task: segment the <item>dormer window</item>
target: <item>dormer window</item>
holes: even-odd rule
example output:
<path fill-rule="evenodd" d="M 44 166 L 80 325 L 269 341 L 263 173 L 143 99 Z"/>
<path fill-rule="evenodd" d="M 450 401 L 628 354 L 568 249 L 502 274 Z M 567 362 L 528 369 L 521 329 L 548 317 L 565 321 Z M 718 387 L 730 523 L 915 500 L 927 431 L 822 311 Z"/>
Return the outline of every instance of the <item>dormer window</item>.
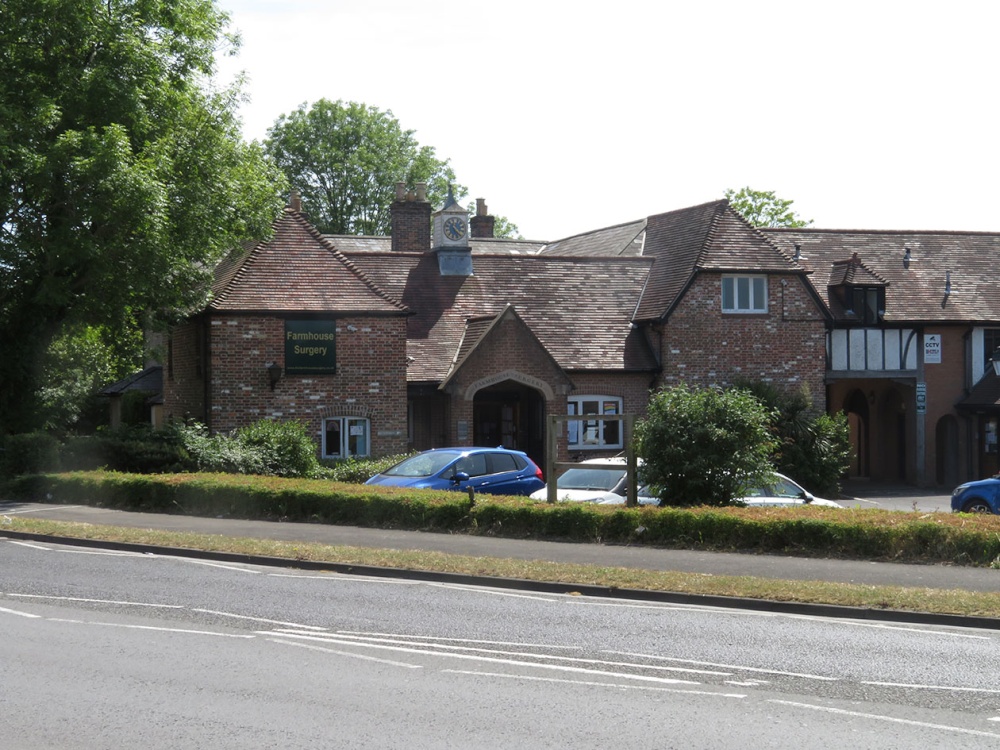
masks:
<path fill-rule="evenodd" d="M 846 289 L 845 309 L 847 313 L 854 316 L 858 322 L 864 325 L 874 325 L 881 322 L 885 313 L 885 287 L 854 286 Z"/>

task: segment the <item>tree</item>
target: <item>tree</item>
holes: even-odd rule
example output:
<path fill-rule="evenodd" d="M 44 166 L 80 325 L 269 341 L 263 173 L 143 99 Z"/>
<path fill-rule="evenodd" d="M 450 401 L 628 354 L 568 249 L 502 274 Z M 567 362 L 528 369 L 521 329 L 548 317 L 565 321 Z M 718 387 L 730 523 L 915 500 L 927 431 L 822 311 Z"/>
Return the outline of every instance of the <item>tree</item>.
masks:
<path fill-rule="evenodd" d="M 848 419 L 842 411 L 832 415 L 816 412 L 810 394 L 805 390 L 789 393 L 763 381 L 737 380 L 734 385 L 751 393 L 775 415 L 770 428 L 779 444 L 772 460 L 777 470 L 793 478 L 815 494 L 825 495 L 839 495 L 839 480 L 848 467 L 851 448 Z"/>
<path fill-rule="evenodd" d="M 306 102 L 289 114 L 280 116 L 269 130 L 265 145 L 266 151 L 283 172 L 291 186 L 300 191 L 304 209 L 320 232 L 331 234 L 386 236 L 391 233 L 391 205 L 395 198 L 396 183 L 403 181 L 412 190 L 417 183 L 427 183 L 427 196 L 433 206 L 442 206 L 450 191 L 458 202 L 468 195 L 468 189 L 457 183 L 448 159 L 439 160 L 433 147 L 419 145 L 412 130 L 404 130 L 391 112 L 360 103 L 321 99 L 309 106 Z M 518 228 L 503 217 L 496 217 L 495 237 L 515 236 Z"/>
<path fill-rule="evenodd" d="M 205 301 L 209 271 L 225 252 L 247 238 L 263 236 L 282 205 L 283 180 L 257 145 L 243 143 L 235 113 L 240 82 L 225 90 L 212 87 L 216 46 L 238 44 L 224 33 L 228 18 L 211 0 L 170 3 L 159 0 L 5 0 L 0 6 L 0 353 L 0 433 L 35 427 L 34 409 L 44 355 L 49 345 L 66 328 L 93 325 L 112 331 L 134 331 L 171 310 L 188 309 Z"/>
<path fill-rule="evenodd" d="M 637 424 L 635 432 L 636 454 L 643 462 L 643 481 L 652 486 L 664 505 L 725 505 L 744 494 L 745 489 L 770 482 L 773 471 L 769 459 L 776 445 L 769 430 L 772 413 L 747 391 L 735 388 L 724 390 L 714 388 L 694 389 L 683 384 L 657 392 L 651 399 L 646 418 Z"/>
<path fill-rule="evenodd" d="M 803 220 L 790 208 L 794 201 L 778 198 L 773 191 L 756 191 L 747 186 L 737 191 L 730 189 L 725 190 L 725 197 L 729 202 L 731 207 L 741 214 L 753 227 L 804 227 L 812 224 L 812 220 Z"/>

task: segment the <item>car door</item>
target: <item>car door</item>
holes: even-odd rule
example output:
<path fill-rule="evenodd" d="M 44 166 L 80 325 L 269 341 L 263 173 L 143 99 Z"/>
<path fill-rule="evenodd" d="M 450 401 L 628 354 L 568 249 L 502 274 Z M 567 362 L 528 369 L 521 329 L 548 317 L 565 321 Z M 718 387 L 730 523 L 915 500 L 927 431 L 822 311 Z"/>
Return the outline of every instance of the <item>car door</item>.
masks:
<path fill-rule="evenodd" d="M 513 454 L 501 452 L 492 452 L 488 454 L 489 474 L 485 479 L 482 491 L 494 494 L 503 494 L 516 495 L 527 494 L 521 475 L 527 467 L 526 462 L 519 462 Z"/>

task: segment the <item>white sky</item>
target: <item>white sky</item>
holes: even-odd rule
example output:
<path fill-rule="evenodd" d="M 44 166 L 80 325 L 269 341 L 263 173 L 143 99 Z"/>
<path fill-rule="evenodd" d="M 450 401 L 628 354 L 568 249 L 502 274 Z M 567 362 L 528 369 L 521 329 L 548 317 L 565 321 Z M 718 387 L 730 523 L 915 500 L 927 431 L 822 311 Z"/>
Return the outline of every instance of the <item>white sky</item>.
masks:
<path fill-rule="evenodd" d="M 321 98 L 361 102 L 387 111 L 450 164 L 473 198 L 484 197 L 491 213 L 511 219 L 527 239 L 549 240 L 721 198 L 726 188 L 772 190 L 818 228 L 999 230 L 1000 3 L 995 0 L 844 0 L 820 2 L 809 0 L 454 0 L 436 3 L 417 0 L 218 0 L 244 38 L 240 54 L 219 66 L 222 81 L 244 69 L 250 102 L 241 109 L 247 139 L 262 139 L 277 117 Z"/>

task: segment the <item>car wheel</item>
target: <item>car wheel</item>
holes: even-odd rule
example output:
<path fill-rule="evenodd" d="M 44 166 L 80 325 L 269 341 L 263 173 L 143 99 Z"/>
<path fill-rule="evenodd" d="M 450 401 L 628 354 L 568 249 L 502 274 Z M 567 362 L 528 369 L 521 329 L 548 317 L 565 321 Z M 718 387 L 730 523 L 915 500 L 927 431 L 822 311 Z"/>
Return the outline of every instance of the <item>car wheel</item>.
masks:
<path fill-rule="evenodd" d="M 978 498 L 976 498 L 967 502 L 963 507 L 963 512 L 970 513 L 992 513 L 992 509 L 986 501 Z"/>

